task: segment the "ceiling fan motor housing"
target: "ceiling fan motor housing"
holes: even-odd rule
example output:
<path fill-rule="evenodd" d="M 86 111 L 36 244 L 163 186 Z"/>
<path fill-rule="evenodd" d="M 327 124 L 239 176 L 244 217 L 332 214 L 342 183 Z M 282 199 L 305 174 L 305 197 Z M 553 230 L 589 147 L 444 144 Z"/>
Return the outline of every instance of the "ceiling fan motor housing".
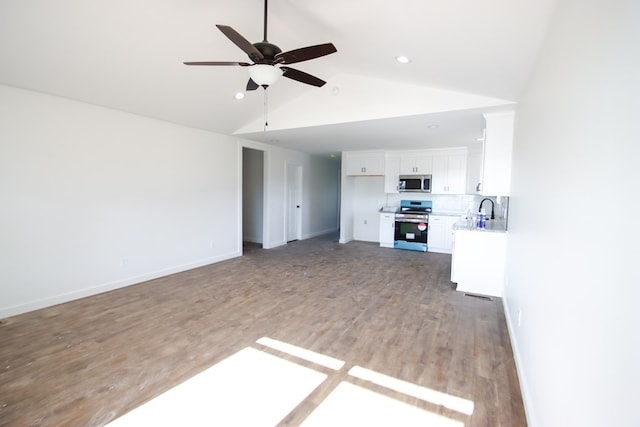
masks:
<path fill-rule="evenodd" d="M 283 51 L 277 46 L 268 42 L 264 41 L 262 42 L 258 42 L 253 44 L 262 54 L 264 58 L 262 59 L 256 58 L 254 61 L 254 58 L 250 58 L 256 63 L 267 64 L 273 64 L 275 59 L 276 55 Z"/>

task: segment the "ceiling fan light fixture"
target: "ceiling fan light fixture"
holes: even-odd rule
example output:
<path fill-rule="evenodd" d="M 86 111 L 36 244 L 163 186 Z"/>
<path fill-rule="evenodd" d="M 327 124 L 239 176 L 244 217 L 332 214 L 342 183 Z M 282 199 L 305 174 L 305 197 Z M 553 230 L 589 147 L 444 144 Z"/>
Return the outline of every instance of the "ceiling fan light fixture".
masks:
<path fill-rule="evenodd" d="M 248 67 L 249 74 L 252 80 L 257 84 L 261 86 L 269 86 L 275 84 L 279 79 L 282 74 L 282 70 L 276 66 L 265 64 L 255 64 L 255 65 Z"/>

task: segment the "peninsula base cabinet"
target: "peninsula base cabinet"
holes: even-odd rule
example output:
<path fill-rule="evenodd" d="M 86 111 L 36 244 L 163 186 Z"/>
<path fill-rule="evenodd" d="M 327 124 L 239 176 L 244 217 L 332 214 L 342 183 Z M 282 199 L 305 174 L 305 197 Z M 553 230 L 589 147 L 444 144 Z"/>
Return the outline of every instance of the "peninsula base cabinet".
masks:
<path fill-rule="evenodd" d="M 503 293 L 505 276 L 506 240 L 506 233 L 502 232 L 475 231 L 469 230 L 456 230 L 454 234 L 452 257 L 451 281 L 457 284 L 457 291 L 473 294 L 497 297 L 502 297 Z"/>

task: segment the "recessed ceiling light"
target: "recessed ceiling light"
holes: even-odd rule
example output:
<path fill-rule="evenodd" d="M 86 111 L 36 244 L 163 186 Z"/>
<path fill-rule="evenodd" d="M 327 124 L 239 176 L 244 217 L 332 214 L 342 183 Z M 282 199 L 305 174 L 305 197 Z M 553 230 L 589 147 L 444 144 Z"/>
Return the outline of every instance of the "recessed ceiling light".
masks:
<path fill-rule="evenodd" d="M 234 96 L 234 97 L 236 100 L 240 100 L 244 98 L 245 96 L 246 95 L 242 92 L 237 92 Z"/>
<path fill-rule="evenodd" d="M 396 61 L 403 64 L 406 64 L 410 62 L 410 60 L 407 56 L 401 55 L 396 57 Z"/>

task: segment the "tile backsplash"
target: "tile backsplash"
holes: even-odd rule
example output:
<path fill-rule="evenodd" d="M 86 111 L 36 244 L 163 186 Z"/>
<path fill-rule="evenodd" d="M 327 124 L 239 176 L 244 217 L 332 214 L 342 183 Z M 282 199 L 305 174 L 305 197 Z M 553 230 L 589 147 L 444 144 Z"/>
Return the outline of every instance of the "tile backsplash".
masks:
<path fill-rule="evenodd" d="M 422 193 L 404 193 L 400 194 L 386 194 L 386 206 L 399 206 L 401 200 L 431 200 L 433 204 L 433 213 L 457 213 L 462 215 L 468 212 L 474 213 L 478 212 L 480 202 L 485 198 L 491 199 L 495 204 L 494 212 L 496 218 L 508 218 L 508 209 L 509 197 L 503 196 L 490 196 L 488 197 L 476 195 L 446 195 Z M 491 203 L 485 202 L 483 207 L 488 215 L 491 210 Z"/>

